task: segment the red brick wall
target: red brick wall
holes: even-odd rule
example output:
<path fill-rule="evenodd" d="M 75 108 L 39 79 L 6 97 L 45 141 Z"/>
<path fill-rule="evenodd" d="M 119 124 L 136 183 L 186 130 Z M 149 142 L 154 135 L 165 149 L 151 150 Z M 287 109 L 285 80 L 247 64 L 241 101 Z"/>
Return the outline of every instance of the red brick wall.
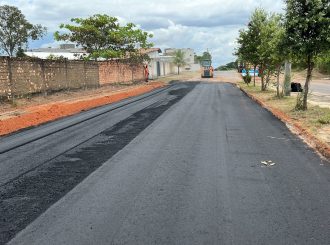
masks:
<path fill-rule="evenodd" d="M 133 66 L 117 61 L 102 61 L 104 62 L 99 62 L 99 81 L 100 85 L 103 85 L 117 83 L 131 83 L 135 81 L 139 81 L 144 80 L 143 64 Z"/>
<path fill-rule="evenodd" d="M 144 80 L 143 69 L 143 65 L 131 66 L 122 62 L 116 61 L 107 61 L 99 62 L 89 61 L 47 60 L 0 57 L 0 97 L 7 97 L 11 95 L 18 96 L 23 96 L 28 94 L 51 91 L 56 91 L 64 89 L 72 89 L 88 87 L 96 87 L 102 85 L 117 83 L 131 83 L 134 81 L 139 81 Z"/>
<path fill-rule="evenodd" d="M 9 90 L 13 96 L 23 96 L 28 94 L 51 91 L 56 91 L 64 89 L 70 89 L 88 87 L 95 87 L 99 86 L 99 71 L 97 62 L 72 61 L 62 60 L 55 60 L 28 59 L 16 58 L 0 57 L 0 96 L 8 96 Z"/>

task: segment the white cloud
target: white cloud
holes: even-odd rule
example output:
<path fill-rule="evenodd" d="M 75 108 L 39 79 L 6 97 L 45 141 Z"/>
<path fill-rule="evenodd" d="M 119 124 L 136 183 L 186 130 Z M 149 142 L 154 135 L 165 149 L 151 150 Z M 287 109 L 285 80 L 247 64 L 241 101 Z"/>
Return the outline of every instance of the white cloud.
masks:
<path fill-rule="evenodd" d="M 268 11 L 279 12 L 283 9 L 283 2 L 271 0 L 206 0 L 146 0 L 142 1 L 134 0 L 72 0 L 68 1 L 64 0 L 0 0 L 0 5 L 7 4 L 17 6 L 26 15 L 27 19 L 33 23 L 41 24 L 47 27 L 50 34 L 57 30 L 60 23 L 64 23 L 69 22 L 72 17 L 86 17 L 98 13 L 103 13 L 118 17 L 121 23 L 132 22 L 144 29 L 153 33 L 155 46 L 163 48 L 170 47 L 187 47 L 195 49 L 196 52 L 200 53 L 208 49 L 212 52 L 216 66 L 234 60 L 233 54 L 238 30 L 246 25 L 251 12 L 257 7 L 262 7 Z M 42 45 L 46 46 L 53 42 L 49 37 Z"/>

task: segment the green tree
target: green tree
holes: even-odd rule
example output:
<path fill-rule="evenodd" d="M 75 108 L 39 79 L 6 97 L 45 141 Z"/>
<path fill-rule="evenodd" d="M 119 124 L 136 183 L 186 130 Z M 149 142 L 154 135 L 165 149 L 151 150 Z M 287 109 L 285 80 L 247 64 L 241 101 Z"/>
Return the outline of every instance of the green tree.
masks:
<path fill-rule="evenodd" d="M 285 31 L 281 15 L 275 14 L 270 14 L 267 18 L 260 33 L 260 39 L 261 41 L 258 49 L 260 62 L 262 63 L 265 69 L 262 75 L 262 90 L 266 90 L 266 88 L 272 76 L 277 76 L 277 96 L 280 97 L 282 96 L 282 92 L 280 92 L 280 75 L 281 69 L 286 57 L 286 49 L 284 39 L 285 35 Z"/>
<path fill-rule="evenodd" d="M 109 59 L 110 58 L 126 58 L 133 54 L 136 54 L 139 48 L 151 48 L 153 44 L 148 42 L 148 38 L 152 38 L 152 35 L 137 28 L 135 24 L 129 23 L 124 26 L 120 26 L 117 18 L 103 14 L 97 14 L 85 19 L 83 18 L 75 18 L 71 19 L 72 24 L 61 24 L 60 29 L 67 29 L 69 32 L 60 33 L 58 30 L 54 35 L 56 40 L 62 40 L 76 43 L 85 49 L 90 55 L 89 57 L 94 59 L 101 58 Z"/>
<path fill-rule="evenodd" d="M 208 52 L 210 51 L 206 51 L 204 52 L 203 52 L 201 60 L 212 60 L 212 55 Z"/>
<path fill-rule="evenodd" d="M 177 66 L 178 70 L 178 74 L 179 74 L 180 68 L 181 67 L 185 65 L 186 65 L 186 63 L 184 57 L 184 52 L 181 50 L 177 50 L 174 55 L 174 58 L 173 63 Z"/>
<path fill-rule="evenodd" d="M 20 46 L 17 50 L 16 55 L 16 57 L 18 57 L 22 58 L 27 56 L 24 51 Z"/>
<path fill-rule="evenodd" d="M 11 57 L 20 49 L 27 46 L 29 40 L 36 40 L 42 37 L 46 32 L 46 28 L 39 25 L 34 25 L 28 22 L 25 17 L 20 10 L 16 7 L 7 5 L 2 5 L 4 6 L 0 6 L 0 50 L 6 54 Z"/>
<path fill-rule="evenodd" d="M 286 30 L 288 38 L 288 44 L 290 49 L 295 56 L 300 59 L 303 60 L 307 69 L 307 73 L 302 100 L 298 100 L 296 107 L 298 109 L 307 110 L 307 101 L 309 89 L 309 85 L 312 77 L 312 73 L 315 65 L 315 61 L 318 55 L 330 48 L 330 4 L 329 0 L 286 0 Z"/>
<path fill-rule="evenodd" d="M 194 62 L 198 64 L 199 64 L 204 60 L 212 60 L 212 57 L 210 53 L 208 52 L 210 51 L 205 51 L 201 56 L 197 55 L 194 55 Z"/>
<path fill-rule="evenodd" d="M 245 62 L 251 63 L 255 70 L 258 65 L 262 65 L 260 59 L 259 48 L 261 44 L 261 31 L 263 28 L 267 19 L 267 15 L 266 11 L 258 7 L 252 14 L 250 18 L 247 31 L 243 29 L 239 31 L 239 36 L 237 40 L 239 47 L 236 54 L 239 58 Z M 255 73 L 254 75 L 254 87 L 255 85 Z M 265 86 L 262 86 L 262 90 L 263 88 Z"/>

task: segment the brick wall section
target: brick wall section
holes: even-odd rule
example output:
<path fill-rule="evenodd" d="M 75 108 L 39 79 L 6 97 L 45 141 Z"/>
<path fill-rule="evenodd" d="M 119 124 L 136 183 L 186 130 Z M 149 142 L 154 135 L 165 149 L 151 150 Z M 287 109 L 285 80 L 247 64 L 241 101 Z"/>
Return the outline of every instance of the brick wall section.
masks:
<path fill-rule="evenodd" d="M 7 64 L 8 59 L 4 58 L 1 58 L 0 61 L 0 96 L 2 95 L 6 95 L 8 91 L 7 92 L 8 86 L 9 77 L 8 68 L 8 62 Z"/>
<path fill-rule="evenodd" d="M 97 62 L 71 61 L 58 61 L 35 59 L 24 59 L 16 58 L 0 57 L 0 97 L 7 97 L 9 91 L 16 96 L 23 96 L 27 94 L 37 93 L 51 91 L 56 91 L 64 89 L 71 89 L 89 87 L 95 87 L 99 86 L 99 67 Z"/>
<path fill-rule="evenodd" d="M 143 65 L 137 65 L 133 66 L 119 61 L 104 61 L 100 62 L 88 61 L 49 60 L 33 59 L 16 58 L 0 57 L 0 97 L 7 97 L 10 93 L 16 96 L 22 96 L 35 93 L 44 93 L 48 91 L 57 91 L 65 89 L 73 89 L 95 87 L 102 85 L 117 83 L 131 83 L 134 81 L 139 81 L 144 80 Z"/>
<path fill-rule="evenodd" d="M 143 66 L 142 64 L 138 65 L 132 66 L 128 64 L 117 61 L 102 61 L 104 62 L 99 62 L 99 79 L 100 85 L 103 85 L 117 83 L 131 83 L 135 81 L 139 81 L 144 80 L 144 73 Z"/>

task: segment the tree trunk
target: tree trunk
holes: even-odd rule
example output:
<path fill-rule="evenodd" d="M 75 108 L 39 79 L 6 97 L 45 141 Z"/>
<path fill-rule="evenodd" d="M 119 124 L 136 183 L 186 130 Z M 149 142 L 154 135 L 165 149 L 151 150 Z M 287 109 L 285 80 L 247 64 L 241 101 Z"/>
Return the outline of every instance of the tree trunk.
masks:
<path fill-rule="evenodd" d="M 286 61 L 285 64 L 285 73 L 284 88 L 284 92 L 285 96 L 290 96 L 291 90 L 291 63 L 288 61 Z"/>
<path fill-rule="evenodd" d="M 265 66 L 261 65 L 259 71 L 260 72 L 261 70 L 261 91 L 262 91 L 266 90 L 264 89 L 265 85 L 264 86 L 265 82 L 264 67 Z"/>
<path fill-rule="evenodd" d="M 277 92 L 277 97 L 279 98 L 281 97 L 280 92 L 280 79 L 281 65 L 278 65 L 277 70 L 277 84 L 276 88 Z"/>
<path fill-rule="evenodd" d="M 307 110 L 307 101 L 309 89 L 309 84 L 311 80 L 312 76 L 312 72 L 314 67 L 313 67 L 314 65 L 312 59 L 312 55 L 309 55 L 308 58 L 307 62 L 308 64 L 307 75 L 305 84 L 304 89 L 303 106 L 302 110 Z"/>
<path fill-rule="evenodd" d="M 264 91 L 264 75 L 262 75 L 261 78 L 261 91 Z"/>
<path fill-rule="evenodd" d="M 256 86 L 255 83 L 255 75 L 256 65 L 254 65 L 254 88 Z"/>
<path fill-rule="evenodd" d="M 263 74 L 262 79 L 263 80 L 262 83 L 262 89 L 260 90 L 265 91 L 266 91 L 266 89 L 270 79 L 270 72 L 268 69 L 266 76 L 266 81 Z"/>
<path fill-rule="evenodd" d="M 179 74 L 179 69 L 180 67 L 178 65 L 178 76 Z"/>

